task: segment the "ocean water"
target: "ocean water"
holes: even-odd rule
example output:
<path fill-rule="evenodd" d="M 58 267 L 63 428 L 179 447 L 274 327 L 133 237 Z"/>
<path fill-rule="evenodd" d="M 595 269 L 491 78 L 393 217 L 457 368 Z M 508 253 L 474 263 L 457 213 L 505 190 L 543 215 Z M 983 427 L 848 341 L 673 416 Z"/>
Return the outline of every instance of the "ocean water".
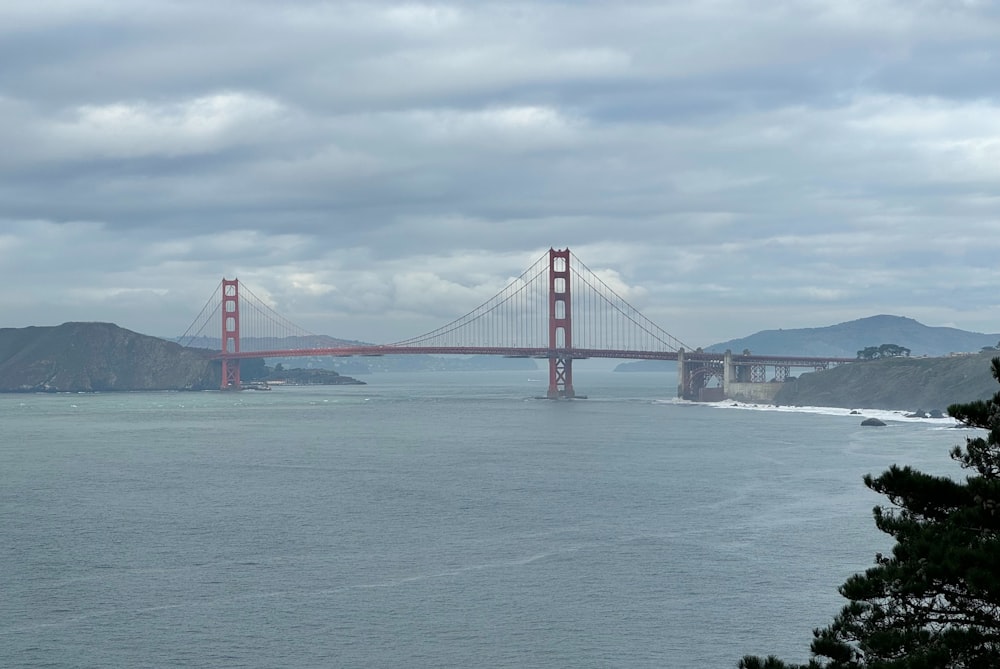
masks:
<path fill-rule="evenodd" d="M 684 404 L 671 399 L 677 382 L 669 375 L 576 371 L 576 387 L 591 399 L 556 402 L 532 399 L 545 391 L 544 373 L 372 375 L 367 386 L 279 388 L 270 392 L 0 395 L 0 667 L 733 667 L 744 653 L 776 653 L 790 660 L 806 660 L 812 628 L 826 624 L 842 605 L 836 587 L 892 544 L 872 526 L 871 508 L 883 500 L 863 487 L 861 475 L 898 463 L 959 475 L 946 453 L 967 436 L 945 421 L 918 421 L 882 412 L 887 428 L 865 428 L 845 411 Z"/>

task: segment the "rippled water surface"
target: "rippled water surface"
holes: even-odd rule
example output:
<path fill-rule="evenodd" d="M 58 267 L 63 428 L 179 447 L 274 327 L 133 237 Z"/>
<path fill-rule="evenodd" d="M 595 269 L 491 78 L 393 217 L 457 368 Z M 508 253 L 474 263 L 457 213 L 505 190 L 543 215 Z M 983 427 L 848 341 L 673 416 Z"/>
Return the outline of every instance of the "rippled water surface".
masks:
<path fill-rule="evenodd" d="M 889 421 L 888 428 L 861 428 L 859 417 L 836 412 L 775 411 L 686 405 L 670 401 L 676 382 L 668 375 L 577 372 L 576 386 L 591 399 L 556 403 L 532 398 L 544 392 L 543 373 L 373 375 L 366 386 L 282 388 L 267 392 L 0 396 L 0 556 L 0 666 L 45 667 L 733 667 L 742 653 L 772 653 L 804 661 L 813 627 L 826 624 L 842 604 L 835 587 L 891 544 L 873 528 L 869 510 L 881 499 L 863 487 L 860 476 L 898 462 L 953 473 L 946 451 L 966 436 L 937 422 Z"/>

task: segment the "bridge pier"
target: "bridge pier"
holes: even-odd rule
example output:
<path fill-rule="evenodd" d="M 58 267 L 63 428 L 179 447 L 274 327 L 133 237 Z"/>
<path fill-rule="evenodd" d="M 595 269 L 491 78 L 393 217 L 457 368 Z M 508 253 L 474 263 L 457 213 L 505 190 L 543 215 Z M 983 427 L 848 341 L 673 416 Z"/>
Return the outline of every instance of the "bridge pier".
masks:
<path fill-rule="evenodd" d="M 549 385 L 546 398 L 550 399 L 571 398 L 575 397 L 575 393 L 572 382 L 572 358 L 559 356 L 549 358 Z"/>
<path fill-rule="evenodd" d="M 731 385 L 733 382 L 736 375 L 736 371 L 731 350 L 727 349 L 724 354 L 723 363 L 723 394 L 726 398 L 730 398 Z"/>
<path fill-rule="evenodd" d="M 235 359 L 221 358 L 221 390 L 241 390 L 240 367 L 240 359 Z"/>
<path fill-rule="evenodd" d="M 677 351 L 677 397 L 681 399 L 686 399 L 686 370 L 684 348 L 679 348 Z"/>

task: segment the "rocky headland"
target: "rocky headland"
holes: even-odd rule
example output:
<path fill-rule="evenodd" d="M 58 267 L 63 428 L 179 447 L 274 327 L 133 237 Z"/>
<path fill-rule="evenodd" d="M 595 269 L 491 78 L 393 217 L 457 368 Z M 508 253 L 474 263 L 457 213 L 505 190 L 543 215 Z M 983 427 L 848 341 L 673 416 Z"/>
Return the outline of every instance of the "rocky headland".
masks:
<path fill-rule="evenodd" d="M 819 406 L 917 411 L 947 410 L 948 405 L 992 397 L 1000 388 L 990 373 L 991 359 L 1000 353 L 993 351 L 964 355 L 913 358 L 902 357 L 852 363 L 821 371 L 804 374 L 783 384 L 774 400 L 776 404 L 792 406 Z"/>
<path fill-rule="evenodd" d="M 85 322 L 70 322 L 55 326 L 0 329 L 0 392 L 72 392 L 158 390 L 197 390 L 218 388 L 220 383 L 219 365 L 211 360 L 212 351 L 186 348 L 172 342 L 134 332 L 109 323 Z"/>
<path fill-rule="evenodd" d="M 78 392 L 192 390 L 214 390 L 220 388 L 221 370 L 213 349 L 185 347 L 163 339 L 134 332 L 110 323 L 88 322 L 71 322 L 56 326 L 0 329 L 0 392 Z M 241 364 L 244 387 L 257 387 L 270 381 L 292 385 L 348 385 L 362 382 L 331 370 L 287 369 L 276 375 L 273 368 L 266 367 L 263 359 L 246 359 Z"/>
<path fill-rule="evenodd" d="M 910 351 L 910 356 L 889 357 L 855 362 L 819 372 L 809 373 L 793 370 L 799 377 L 783 384 L 772 401 L 780 405 L 901 410 L 910 412 L 944 410 L 951 404 L 989 398 L 1000 388 L 990 374 L 990 359 L 1000 355 L 1000 333 L 989 334 L 965 331 L 949 327 L 929 327 L 909 318 L 889 315 L 878 315 L 823 327 L 770 330 L 708 346 L 705 350 L 714 352 L 751 350 L 754 354 L 853 358 L 883 344 Z M 615 371 L 676 371 L 676 362 L 638 361 L 619 365 Z"/>

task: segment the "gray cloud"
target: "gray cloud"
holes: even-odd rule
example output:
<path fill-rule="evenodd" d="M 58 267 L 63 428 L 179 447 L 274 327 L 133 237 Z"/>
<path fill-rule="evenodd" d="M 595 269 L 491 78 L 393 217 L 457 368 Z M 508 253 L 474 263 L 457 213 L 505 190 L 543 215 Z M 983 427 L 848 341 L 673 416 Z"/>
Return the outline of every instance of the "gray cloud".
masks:
<path fill-rule="evenodd" d="M 552 246 L 569 246 L 662 326 L 685 341 L 704 345 L 766 328 L 813 326 L 880 313 L 906 314 L 930 324 L 1000 332 L 995 263 L 1000 244 L 1000 102 L 994 76 L 1000 52 L 1000 11 L 995 3 L 957 0 L 661 3 L 146 2 L 82 1 L 45 6 L 15 0 L 0 7 L 0 260 L 10 286 L 0 300 L 7 326 L 104 319 L 153 334 L 180 334 L 223 276 L 238 275 L 291 319 L 314 331 L 375 341 L 397 340 L 436 327 L 484 301 Z"/>

